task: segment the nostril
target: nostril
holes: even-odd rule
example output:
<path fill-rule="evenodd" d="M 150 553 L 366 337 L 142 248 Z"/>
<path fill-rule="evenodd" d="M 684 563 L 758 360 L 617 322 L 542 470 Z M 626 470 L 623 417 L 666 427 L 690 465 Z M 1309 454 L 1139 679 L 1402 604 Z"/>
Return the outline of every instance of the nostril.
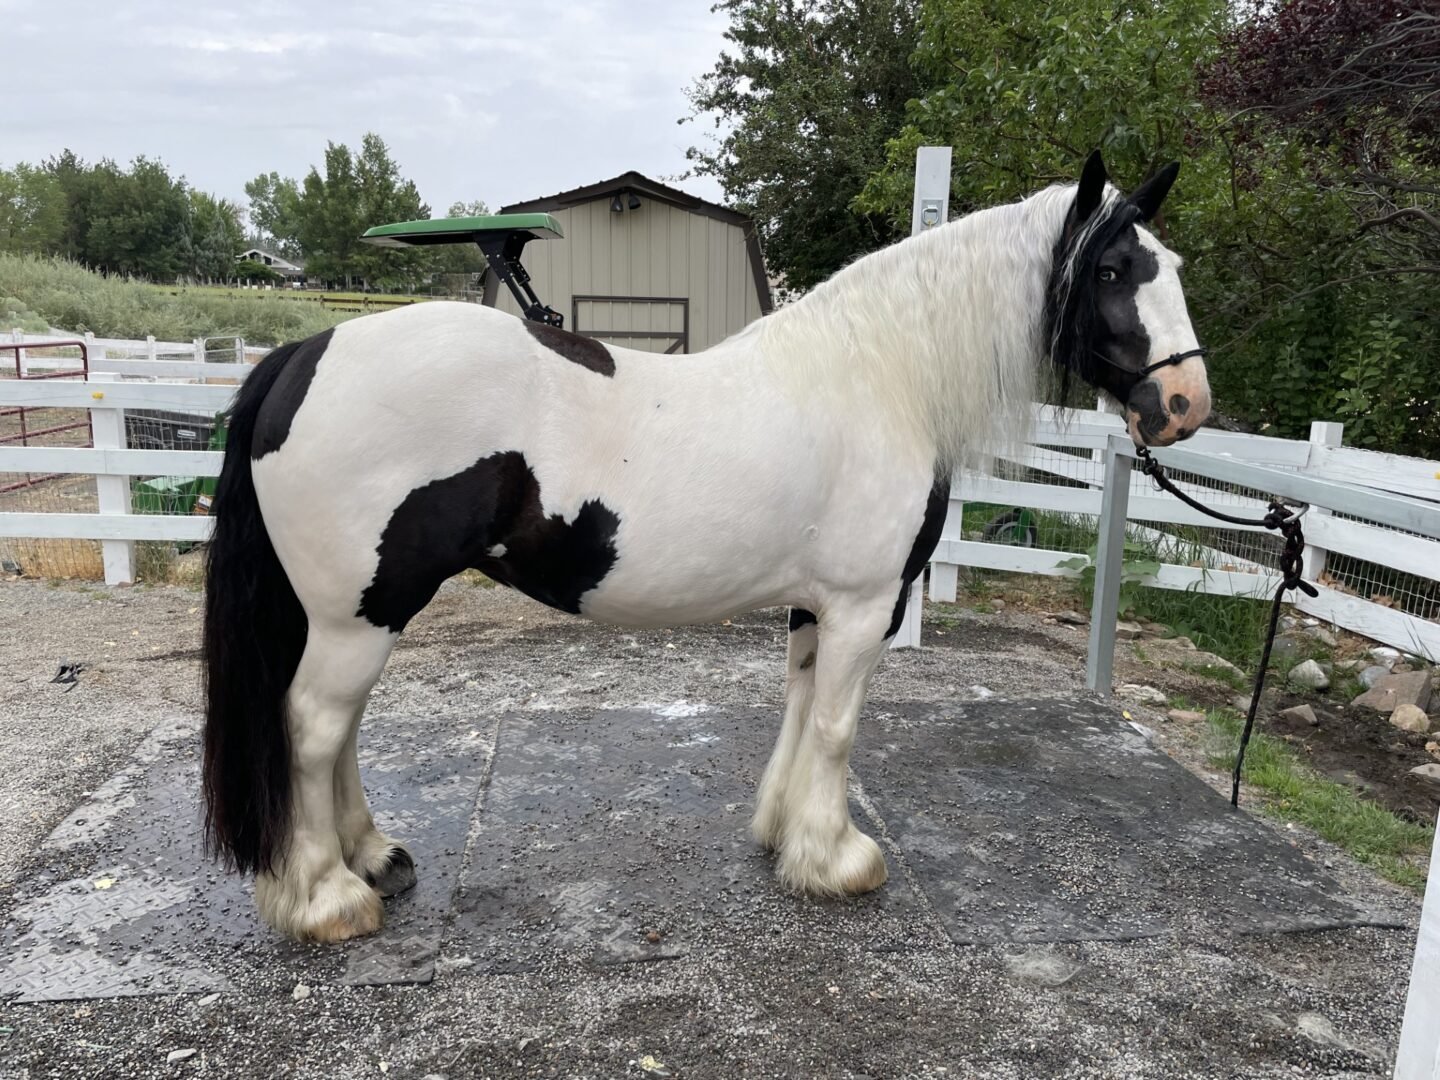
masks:
<path fill-rule="evenodd" d="M 1178 393 L 1171 396 L 1169 400 L 1169 410 L 1174 414 L 1182 416 L 1188 412 L 1190 404 L 1188 398 Z"/>

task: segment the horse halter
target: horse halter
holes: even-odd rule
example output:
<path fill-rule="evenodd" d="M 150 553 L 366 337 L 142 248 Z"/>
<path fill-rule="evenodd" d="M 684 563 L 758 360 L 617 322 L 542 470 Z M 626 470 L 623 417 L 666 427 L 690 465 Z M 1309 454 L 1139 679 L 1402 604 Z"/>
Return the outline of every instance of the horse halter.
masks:
<path fill-rule="evenodd" d="M 1192 357 L 1204 357 L 1208 350 L 1202 346 L 1187 351 L 1175 353 L 1161 360 L 1151 364 L 1135 372 L 1123 367 L 1096 350 L 1093 354 L 1104 363 L 1133 378 L 1128 387 L 1127 393 L 1152 373 L 1162 368 L 1173 365 L 1177 366 Z"/>

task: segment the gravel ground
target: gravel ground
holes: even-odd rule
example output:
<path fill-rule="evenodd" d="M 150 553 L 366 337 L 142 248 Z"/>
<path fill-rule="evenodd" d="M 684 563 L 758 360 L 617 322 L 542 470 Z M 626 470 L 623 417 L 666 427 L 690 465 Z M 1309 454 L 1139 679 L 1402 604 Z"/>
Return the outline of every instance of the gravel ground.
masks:
<path fill-rule="evenodd" d="M 215 999 L 189 995 L 0 1007 L 0 1077 L 277 1076 L 321 1077 L 656 1076 L 652 1059 L 681 1077 L 1386 1077 L 1398 1034 L 1415 932 L 1367 929 L 1273 936 L 1200 936 L 1034 947 L 955 947 L 928 913 L 914 926 L 913 948 L 884 953 L 800 932 L 806 922 L 767 910 L 756 926 L 725 935 L 704 956 L 604 969 L 566 960 L 523 974 L 481 974 L 464 955 L 446 955 L 429 986 L 362 988 L 317 985 L 305 1001 L 264 975 Z M 176 588 L 105 589 L 0 581 L 0 921 L 38 843 L 85 794 L 118 769 L 159 718 L 198 713 L 199 592 Z M 453 581 L 412 626 L 391 662 L 371 708 L 474 716 L 477 726 L 508 710 L 613 707 L 682 700 L 779 709 L 783 667 L 784 613 L 760 612 L 725 626 L 638 633 L 600 627 L 548 611 L 508 592 Z M 926 627 L 925 648 L 889 655 L 871 690 L 873 701 L 940 700 L 984 696 L 1077 696 L 1083 693 L 1084 634 L 1022 613 L 983 615 L 955 607 Z M 1415 925 L 1419 904 L 1300 829 L 1287 836 L 1329 863 L 1349 897 Z M 1196 734 L 1137 704 L 1129 707 L 1164 747 L 1218 788 L 1224 779 L 1204 766 Z M 1118 679 L 1184 690 L 1187 677 L 1158 672 L 1121 653 Z M 86 664 L 73 691 L 49 681 L 66 660 Z M 196 1048 L 184 1062 L 165 1063 L 170 1050 Z"/>

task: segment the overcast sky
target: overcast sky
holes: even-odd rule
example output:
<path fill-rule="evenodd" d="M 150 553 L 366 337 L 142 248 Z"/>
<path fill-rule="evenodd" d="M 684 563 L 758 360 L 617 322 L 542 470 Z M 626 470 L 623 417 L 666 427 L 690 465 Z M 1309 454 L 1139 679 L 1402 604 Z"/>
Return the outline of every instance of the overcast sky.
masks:
<path fill-rule="evenodd" d="M 456 200 L 485 199 L 491 208 L 597 181 L 633 168 L 659 180 L 685 171 L 684 149 L 712 130 L 708 121 L 676 125 L 689 111 L 683 92 L 720 54 L 725 19 L 709 12 L 710 0 L 552 0 L 360 3 L 205 0 L 183 3 L 154 1 L 0 0 L 4 69 L 0 77 L 0 165 L 39 161 L 68 147 L 87 160 L 157 157 L 195 186 L 244 203 L 243 183 L 271 169 L 298 179 L 322 160 L 327 139 L 357 147 L 365 131 L 376 131 L 437 216 Z M 678 184 L 695 195 L 720 201 L 719 186 L 707 178 Z"/>

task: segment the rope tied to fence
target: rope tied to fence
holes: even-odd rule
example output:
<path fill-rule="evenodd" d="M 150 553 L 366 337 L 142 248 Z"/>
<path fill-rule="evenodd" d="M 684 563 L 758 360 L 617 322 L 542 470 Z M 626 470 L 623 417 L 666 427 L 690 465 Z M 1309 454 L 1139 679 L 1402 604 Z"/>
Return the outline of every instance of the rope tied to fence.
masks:
<path fill-rule="evenodd" d="M 1268 629 L 1255 678 L 1250 702 L 1233 771 L 1231 805 L 1237 808 L 1243 761 L 1252 733 L 1264 685 L 1284 597 L 1289 590 L 1298 589 L 1311 597 L 1318 597 L 1318 590 L 1301 576 L 1305 543 L 1301 519 L 1308 507 L 1293 508 L 1273 497 L 1263 518 L 1241 518 L 1210 508 L 1183 491 L 1168 477 L 1163 467 L 1152 455 L 1147 447 L 1137 447 L 1137 453 L 1143 464 L 1143 471 L 1160 487 L 1191 507 L 1209 516 L 1231 524 L 1277 530 L 1285 541 L 1278 562 L 1282 580 L 1274 593 Z"/>

